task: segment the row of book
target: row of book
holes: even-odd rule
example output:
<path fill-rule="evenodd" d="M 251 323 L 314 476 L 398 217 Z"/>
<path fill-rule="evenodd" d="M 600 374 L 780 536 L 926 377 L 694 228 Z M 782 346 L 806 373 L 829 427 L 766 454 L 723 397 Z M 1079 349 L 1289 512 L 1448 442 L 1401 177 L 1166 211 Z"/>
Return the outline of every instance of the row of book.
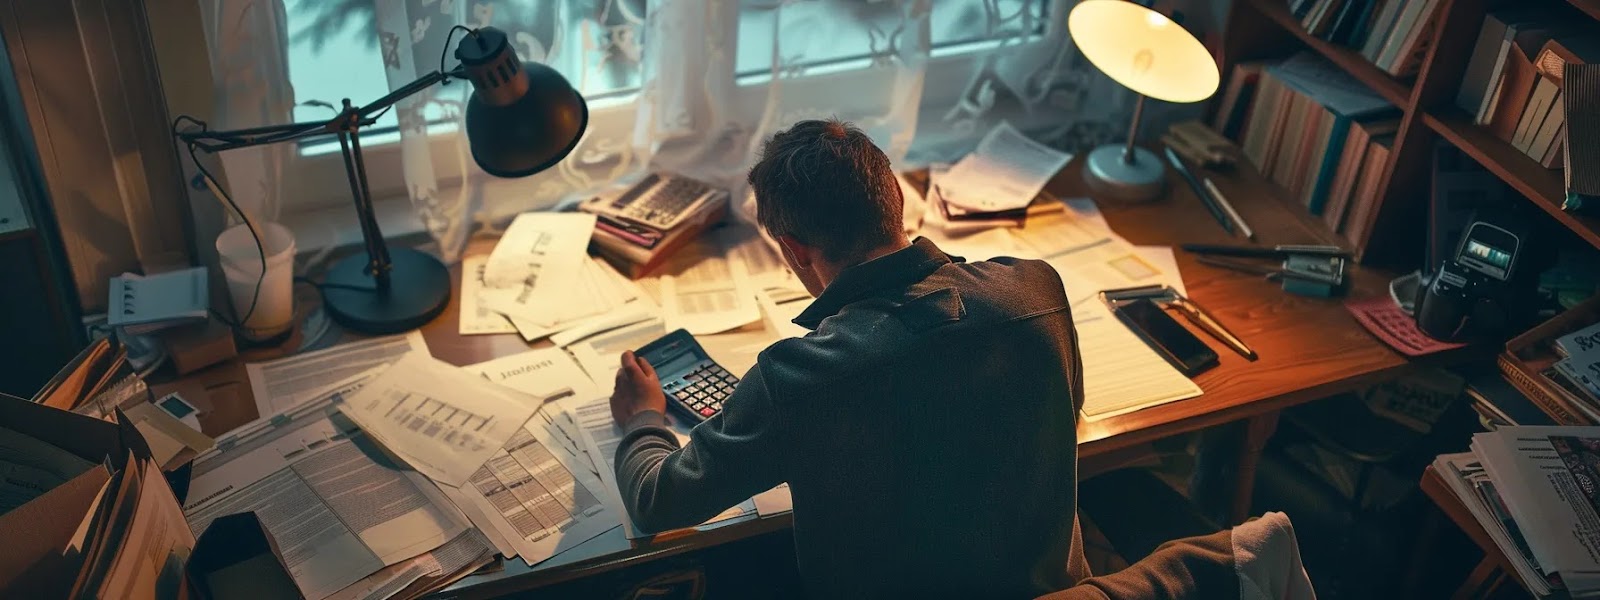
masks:
<path fill-rule="evenodd" d="M 1440 455 L 1431 466 L 1455 497 L 1464 505 L 1506 557 L 1516 577 L 1539 598 L 1563 592 L 1571 598 L 1600 598 L 1600 560 L 1592 551 L 1600 542 L 1600 530 L 1594 526 L 1600 519 L 1600 493 L 1594 492 L 1600 483 L 1600 427 L 1513 426 L 1474 435 L 1469 452 Z"/>
<path fill-rule="evenodd" d="M 1289 8 L 1307 32 L 1315 37 L 1358 50 L 1362 55 L 1389 74 L 1396 77 L 1410 77 L 1417 74 L 1434 37 L 1434 31 L 1442 17 L 1441 0 L 1290 0 Z"/>
<path fill-rule="evenodd" d="M 1360 240 L 1365 232 L 1400 121 L 1398 109 L 1334 65 L 1308 52 L 1284 60 L 1241 63 L 1234 68 L 1213 123 L 1214 128 L 1238 142 L 1247 158 L 1269 179 L 1281 186 L 1313 215 L 1321 216 L 1331 230 L 1345 234 L 1349 239 Z"/>
<path fill-rule="evenodd" d="M 1490 11 L 1484 20 L 1468 63 L 1456 99 L 1456 105 L 1474 117 L 1475 122 L 1547 168 L 1558 168 L 1563 165 L 1566 116 L 1563 88 L 1565 64 L 1585 64 L 1600 61 L 1600 28 L 1594 21 L 1557 4 L 1519 5 Z"/>

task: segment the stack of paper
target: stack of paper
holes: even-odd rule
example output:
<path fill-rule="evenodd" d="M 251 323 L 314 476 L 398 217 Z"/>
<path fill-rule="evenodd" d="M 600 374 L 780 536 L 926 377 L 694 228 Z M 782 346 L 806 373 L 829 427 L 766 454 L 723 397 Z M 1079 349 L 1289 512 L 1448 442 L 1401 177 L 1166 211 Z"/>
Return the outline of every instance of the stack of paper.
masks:
<path fill-rule="evenodd" d="M 277 542 L 290 575 L 307 599 L 371 597 L 391 597 L 402 591 L 420 593 L 461 577 L 491 560 L 494 550 L 428 477 L 395 462 L 341 410 L 345 398 L 380 382 L 381 367 L 329 387 L 285 411 L 250 424 L 228 436 L 227 441 L 196 460 L 184 517 L 195 536 L 201 535 L 216 517 L 253 510 Z"/>
<path fill-rule="evenodd" d="M 645 318 L 657 312 L 653 302 L 638 287 L 602 261 L 590 257 L 585 253 L 595 226 L 594 214 L 532 212 L 518 215 L 490 255 L 464 258 L 459 331 L 464 335 L 519 332 L 529 342 L 573 329 L 608 328 Z"/>
<path fill-rule="evenodd" d="M 1554 590 L 1564 590 L 1572 598 L 1600 598 L 1600 558 L 1594 551 L 1600 547 L 1600 465 L 1600 427 L 1502 426 L 1493 432 L 1475 434 L 1468 453 L 1441 455 L 1434 463 L 1435 470 L 1490 535 L 1524 583 L 1538 596 L 1550 595 Z"/>

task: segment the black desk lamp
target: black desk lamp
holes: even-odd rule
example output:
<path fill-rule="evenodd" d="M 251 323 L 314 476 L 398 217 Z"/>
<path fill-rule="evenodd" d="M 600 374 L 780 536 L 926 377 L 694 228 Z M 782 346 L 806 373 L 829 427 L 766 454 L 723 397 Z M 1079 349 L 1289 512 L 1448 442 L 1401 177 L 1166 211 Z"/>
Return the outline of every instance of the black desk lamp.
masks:
<path fill-rule="evenodd" d="M 338 137 L 363 237 L 366 256 L 352 256 L 333 264 L 323 284 L 324 306 L 335 320 L 351 330 L 375 334 L 392 333 L 415 329 L 438 315 L 450 300 L 451 288 L 447 267 L 430 254 L 404 247 L 388 248 L 375 219 L 359 138 L 359 128 L 373 124 L 381 113 L 399 101 L 432 86 L 466 78 L 475 89 L 467 103 L 466 130 L 473 159 L 486 172 L 499 177 L 524 177 L 546 170 L 563 160 L 580 141 L 588 120 L 586 102 L 561 74 L 542 64 L 520 61 L 503 31 L 491 26 L 469 31 L 454 51 L 461 65 L 452 71 L 435 70 L 367 105 L 355 108 L 347 98 L 339 115 L 331 120 L 225 131 L 196 130 L 175 133 L 184 142 L 209 153 L 330 135 Z"/>

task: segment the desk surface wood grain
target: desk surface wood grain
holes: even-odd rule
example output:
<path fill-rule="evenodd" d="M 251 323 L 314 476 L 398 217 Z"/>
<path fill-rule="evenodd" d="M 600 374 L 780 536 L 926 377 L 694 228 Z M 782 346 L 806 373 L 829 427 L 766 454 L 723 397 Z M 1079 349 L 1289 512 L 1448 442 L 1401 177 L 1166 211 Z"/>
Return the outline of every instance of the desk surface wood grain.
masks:
<path fill-rule="evenodd" d="M 1262 277 L 1199 264 L 1191 255 L 1178 250 L 1177 259 L 1189 295 L 1259 353 L 1260 359 L 1251 363 L 1198 330 L 1190 328 L 1219 354 L 1220 365 L 1194 378 L 1205 395 L 1079 426 L 1080 454 L 1092 455 L 1236 420 L 1342 392 L 1400 374 L 1411 363 L 1366 332 L 1342 305 L 1342 298 L 1321 299 L 1290 295 Z M 1224 231 L 1184 181 L 1169 169 L 1166 194 L 1159 200 L 1142 204 L 1099 203 L 1113 229 L 1136 245 L 1177 245 L 1184 243 L 1246 244 Z M 1340 243 L 1303 211 L 1277 200 L 1268 184 L 1252 173 L 1235 176 L 1209 175 L 1257 234 L 1256 244 L 1265 247 L 1281 244 Z M 1356 266 L 1349 295 L 1355 297 L 1386 295 L 1390 274 Z M 1052 181 L 1048 189 L 1061 198 L 1088 196 L 1082 180 L 1081 160 L 1075 160 Z"/>

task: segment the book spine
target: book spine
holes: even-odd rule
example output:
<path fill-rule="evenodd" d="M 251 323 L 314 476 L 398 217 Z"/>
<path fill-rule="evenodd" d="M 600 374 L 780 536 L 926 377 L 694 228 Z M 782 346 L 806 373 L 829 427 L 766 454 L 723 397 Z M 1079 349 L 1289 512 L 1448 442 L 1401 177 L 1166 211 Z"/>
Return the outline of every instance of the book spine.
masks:
<path fill-rule="evenodd" d="M 1590 425 L 1588 421 L 1567 408 L 1538 382 L 1522 370 L 1513 357 L 1502 353 L 1497 361 L 1500 370 L 1507 380 L 1554 420 L 1558 425 Z"/>
<path fill-rule="evenodd" d="M 1350 127 L 1350 119 L 1333 115 L 1335 120 L 1327 140 L 1327 145 L 1324 156 L 1311 189 L 1308 209 L 1312 215 L 1321 215 L 1325 206 L 1333 179 L 1340 166 L 1346 140 Z"/>

